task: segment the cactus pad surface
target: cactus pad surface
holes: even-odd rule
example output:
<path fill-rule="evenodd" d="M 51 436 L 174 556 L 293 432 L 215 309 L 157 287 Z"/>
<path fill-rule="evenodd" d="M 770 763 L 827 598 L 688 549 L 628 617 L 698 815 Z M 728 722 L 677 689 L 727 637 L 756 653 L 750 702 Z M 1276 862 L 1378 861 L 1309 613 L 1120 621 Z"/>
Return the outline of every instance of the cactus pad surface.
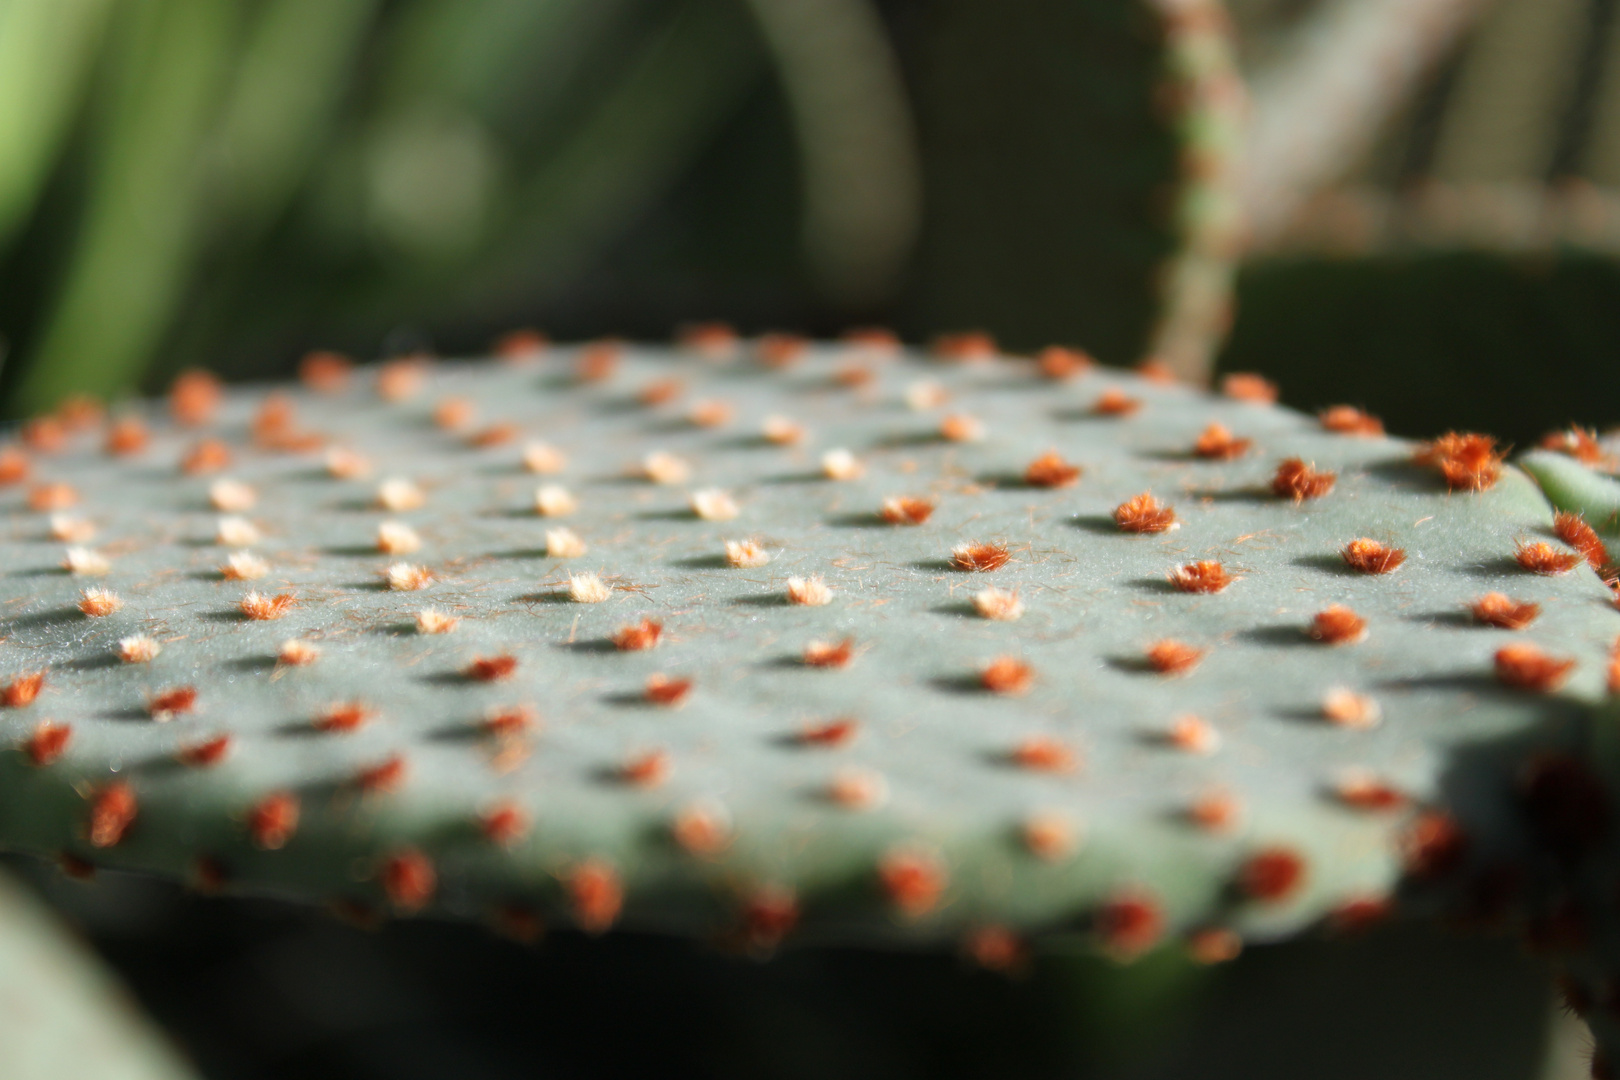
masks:
<path fill-rule="evenodd" d="M 37 422 L 6 455 L 1 735 L 0 845 L 40 855 L 379 910 L 493 914 L 510 925 L 638 926 L 730 935 L 763 947 L 786 935 L 923 940 L 968 936 L 992 954 L 1000 932 L 1083 931 L 1124 955 L 1186 933 L 1205 948 L 1384 914 L 1404 877 L 1434 872 L 1453 856 L 1442 815 L 1460 753 L 1581 725 L 1605 694 L 1609 646 L 1620 626 L 1608 588 L 1553 532 L 1551 509 L 1528 476 L 1507 465 L 1456 491 L 1405 442 L 1269 405 L 1256 384 L 1225 397 L 1117 371 L 1008 357 L 959 339 L 941 356 L 868 344 L 733 343 L 721 338 L 680 350 L 592 344 L 513 361 L 306 367 L 313 387 L 231 390 L 215 403 L 205 383 L 158 404 L 53 443 Z"/>

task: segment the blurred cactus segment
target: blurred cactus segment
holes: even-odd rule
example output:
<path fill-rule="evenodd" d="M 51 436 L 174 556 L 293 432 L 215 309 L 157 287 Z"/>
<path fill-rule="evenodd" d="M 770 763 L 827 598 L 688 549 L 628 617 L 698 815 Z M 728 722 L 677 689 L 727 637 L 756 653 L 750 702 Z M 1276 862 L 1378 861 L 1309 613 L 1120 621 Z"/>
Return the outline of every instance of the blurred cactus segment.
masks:
<path fill-rule="evenodd" d="M 0 876 L 0 1002 L 0 1063 L 13 1080 L 71 1080 L 91 1076 L 113 1080 L 192 1080 L 194 1074 L 165 1041 L 138 1016 L 126 994 L 88 949 L 9 876 Z"/>
<path fill-rule="evenodd" d="M 1567 455 L 1545 450 L 1536 450 L 1522 456 L 1521 464 L 1536 480 L 1551 503 L 1557 508 L 1580 516 L 1597 531 L 1612 535 L 1620 532 L 1620 480 L 1597 471 Z"/>
<path fill-rule="evenodd" d="M 1438 836 L 1464 746 L 1518 742 L 1581 720 L 1603 696 L 1615 618 L 1608 588 L 1563 538 L 1536 486 L 1482 439 L 1454 435 L 1421 447 L 1273 406 L 1251 379 L 1220 395 L 1094 366 L 1055 385 L 1039 364 L 963 339 L 932 354 L 863 342 L 801 345 L 789 359 L 711 326 L 672 349 L 603 342 L 488 362 L 395 361 L 302 388 L 176 389 L 181 428 L 154 404 L 120 418 L 123 448 L 90 416 L 53 451 L 10 449 L 13 529 L 0 553 L 25 579 L 1 625 L 16 663 L 1 678 L 0 844 L 26 853 L 370 909 L 480 916 L 511 907 L 596 933 L 617 925 L 736 935 L 762 951 L 784 939 L 930 942 L 1079 934 L 1124 960 L 1179 939 L 1207 958 L 1318 926 L 1358 925 L 1402 909 L 1403 882 L 1463 868 Z M 185 471 L 199 437 L 220 440 L 229 470 L 206 476 Z M 1206 458 L 1195 450 L 1214 425 L 1251 442 L 1242 457 Z M 361 476 L 358 459 L 387 464 L 387 476 Z"/>

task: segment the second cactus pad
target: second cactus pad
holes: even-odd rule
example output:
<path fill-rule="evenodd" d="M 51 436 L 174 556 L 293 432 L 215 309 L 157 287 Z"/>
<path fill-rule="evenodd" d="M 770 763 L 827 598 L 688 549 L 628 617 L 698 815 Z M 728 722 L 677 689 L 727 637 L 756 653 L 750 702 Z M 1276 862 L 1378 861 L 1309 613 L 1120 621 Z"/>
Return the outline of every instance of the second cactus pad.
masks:
<path fill-rule="evenodd" d="M 223 392 L 194 376 L 162 402 L 105 422 L 72 414 L 33 423 L 0 458 L 6 489 L 5 575 L 0 845 L 46 856 L 344 904 L 568 922 L 730 933 L 764 946 L 786 935 L 928 939 L 969 934 L 990 955 L 1006 933 L 1081 929 L 1123 955 L 1184 933 L 1216 953 L 1233 941 L 1384 913 L 1399 881 L 1454 857 L 1440 787 L 1459 750 L 1577 722 L 1602 695 L 1619 617 L 1581 542 L 1524 475 L 1462 436 L 1414 449 L 1351 409 L 1312 418 L 1274 406 L 1252 379 L 1222 397 L 1049 354 L 1035 364 L 966 340 L 934 356 L 869 341 L 828 345 L 720 340 L 683 350 L 597 345 L 493 362 L 310 367 L 310 386 Z"/>

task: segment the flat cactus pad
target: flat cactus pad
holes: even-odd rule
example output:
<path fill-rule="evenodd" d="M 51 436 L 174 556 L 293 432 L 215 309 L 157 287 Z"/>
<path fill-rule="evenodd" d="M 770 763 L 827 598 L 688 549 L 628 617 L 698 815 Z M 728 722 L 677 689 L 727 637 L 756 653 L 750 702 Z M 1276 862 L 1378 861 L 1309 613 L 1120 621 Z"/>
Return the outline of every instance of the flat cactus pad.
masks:
<path fill-rule="evenodd" d="M 1224 397 L 1050 353 L 1039 364 L 958 340 L 941 357 L 868 343 L 727 342 L 677 349 L 593 345 L 498 361 L 309 366 L 311 387 L 224 392 L 194 377 L 161 403 L 75 430 L 76 413 L 28 426 L 5 454 L 4 607 L 0 843 L 84 869 L 99 865 L 372 909 L 496 915 L 518 929 L 554 920 L 596 931 L 618 923 L 725 935 L 766 947 L 784 935 L 918 941 L 968 935 L 991 957 L 1008 932 L 1085 931 L 1121 955 L 1185 933 L 1203 950 L 1384 913 L 1404 876 L 1442 868 L 1450 856 L 1442 787 L 1463 748 L 1578 726 L 1604 694 L 1609 645 L 1620 626 L 1609 590 L 1552 528 L 1552 511 L 1529 478 L 1490 455 L 1442 472 L 1350 409 L 1312 418 L 1268 404 L 1264 386 L 1240 379 Z"/>

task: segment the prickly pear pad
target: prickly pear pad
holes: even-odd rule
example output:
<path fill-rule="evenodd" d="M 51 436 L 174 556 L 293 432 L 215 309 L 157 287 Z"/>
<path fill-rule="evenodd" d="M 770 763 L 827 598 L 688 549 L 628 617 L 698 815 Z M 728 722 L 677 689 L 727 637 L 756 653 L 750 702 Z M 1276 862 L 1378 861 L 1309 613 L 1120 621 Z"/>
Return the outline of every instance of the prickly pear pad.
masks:
<path fill-rule="evenodd" d="M 1557 542 L 1536 486 L 1511 467 L 1489 491 L 1453 492 L 1398 439 L 1337 433 L 1292 411 L 1094 368 L 1062 382 L 1008 356 L 948 360 L 872 347 L 821 345 L 767 365 L 748 347 L 717 358 L 663 348 L 555 349 L 537 361 L 450 363 L 359 371 L 342 390 L 232 390 L 203 427 L 175 427 L 158 404 L 141 410 L 151 438 L 118 456 L 81 434 L 4 491 L 3 679 L 46 671 L 37 699 L 1 711 L 0 840 L 7 848 L 293 896 L 470 913 L 535 912 L 598 928 L 625 919 L 690 932 L 738 927 L 765 945 L 796 923 L 806 935 L 939 938 L 997 925 L 1024 931 L 1093 927 L 1121 953 L 1174 933 L 1226 926 L 1264 937 L 1383 903 L 1402 876 L 1402 839 L 1458 748 L 1575 721 L 1604 691 L 1607 649 L 1620 627 L 1608 590 L 1586 567 L 1544 576 L 1515 560 L 1520 543 Z M 1469 608 L 1491 592 L 1540 609 L 1521 630 L 1484 624 Z M 1500 672 L 1499 649 L 1522 642 L 1563 672 Z M 225 442 L 231 461 L 213 473 L 181 469 L 207 438 Z M 102 587 L 123 603 L 107 615 L 83 614 L 84 590 Z M 1226 428 L 1225 460 L 1194 451 L 1213 423 Z M 43 722 L 70 729 L 66 744 L 38 753 Z M 197 692 L 184 711 L 160 707 L 185 687 Z M 1141 516 L 1143 492 L 1174 517 Z"/>

